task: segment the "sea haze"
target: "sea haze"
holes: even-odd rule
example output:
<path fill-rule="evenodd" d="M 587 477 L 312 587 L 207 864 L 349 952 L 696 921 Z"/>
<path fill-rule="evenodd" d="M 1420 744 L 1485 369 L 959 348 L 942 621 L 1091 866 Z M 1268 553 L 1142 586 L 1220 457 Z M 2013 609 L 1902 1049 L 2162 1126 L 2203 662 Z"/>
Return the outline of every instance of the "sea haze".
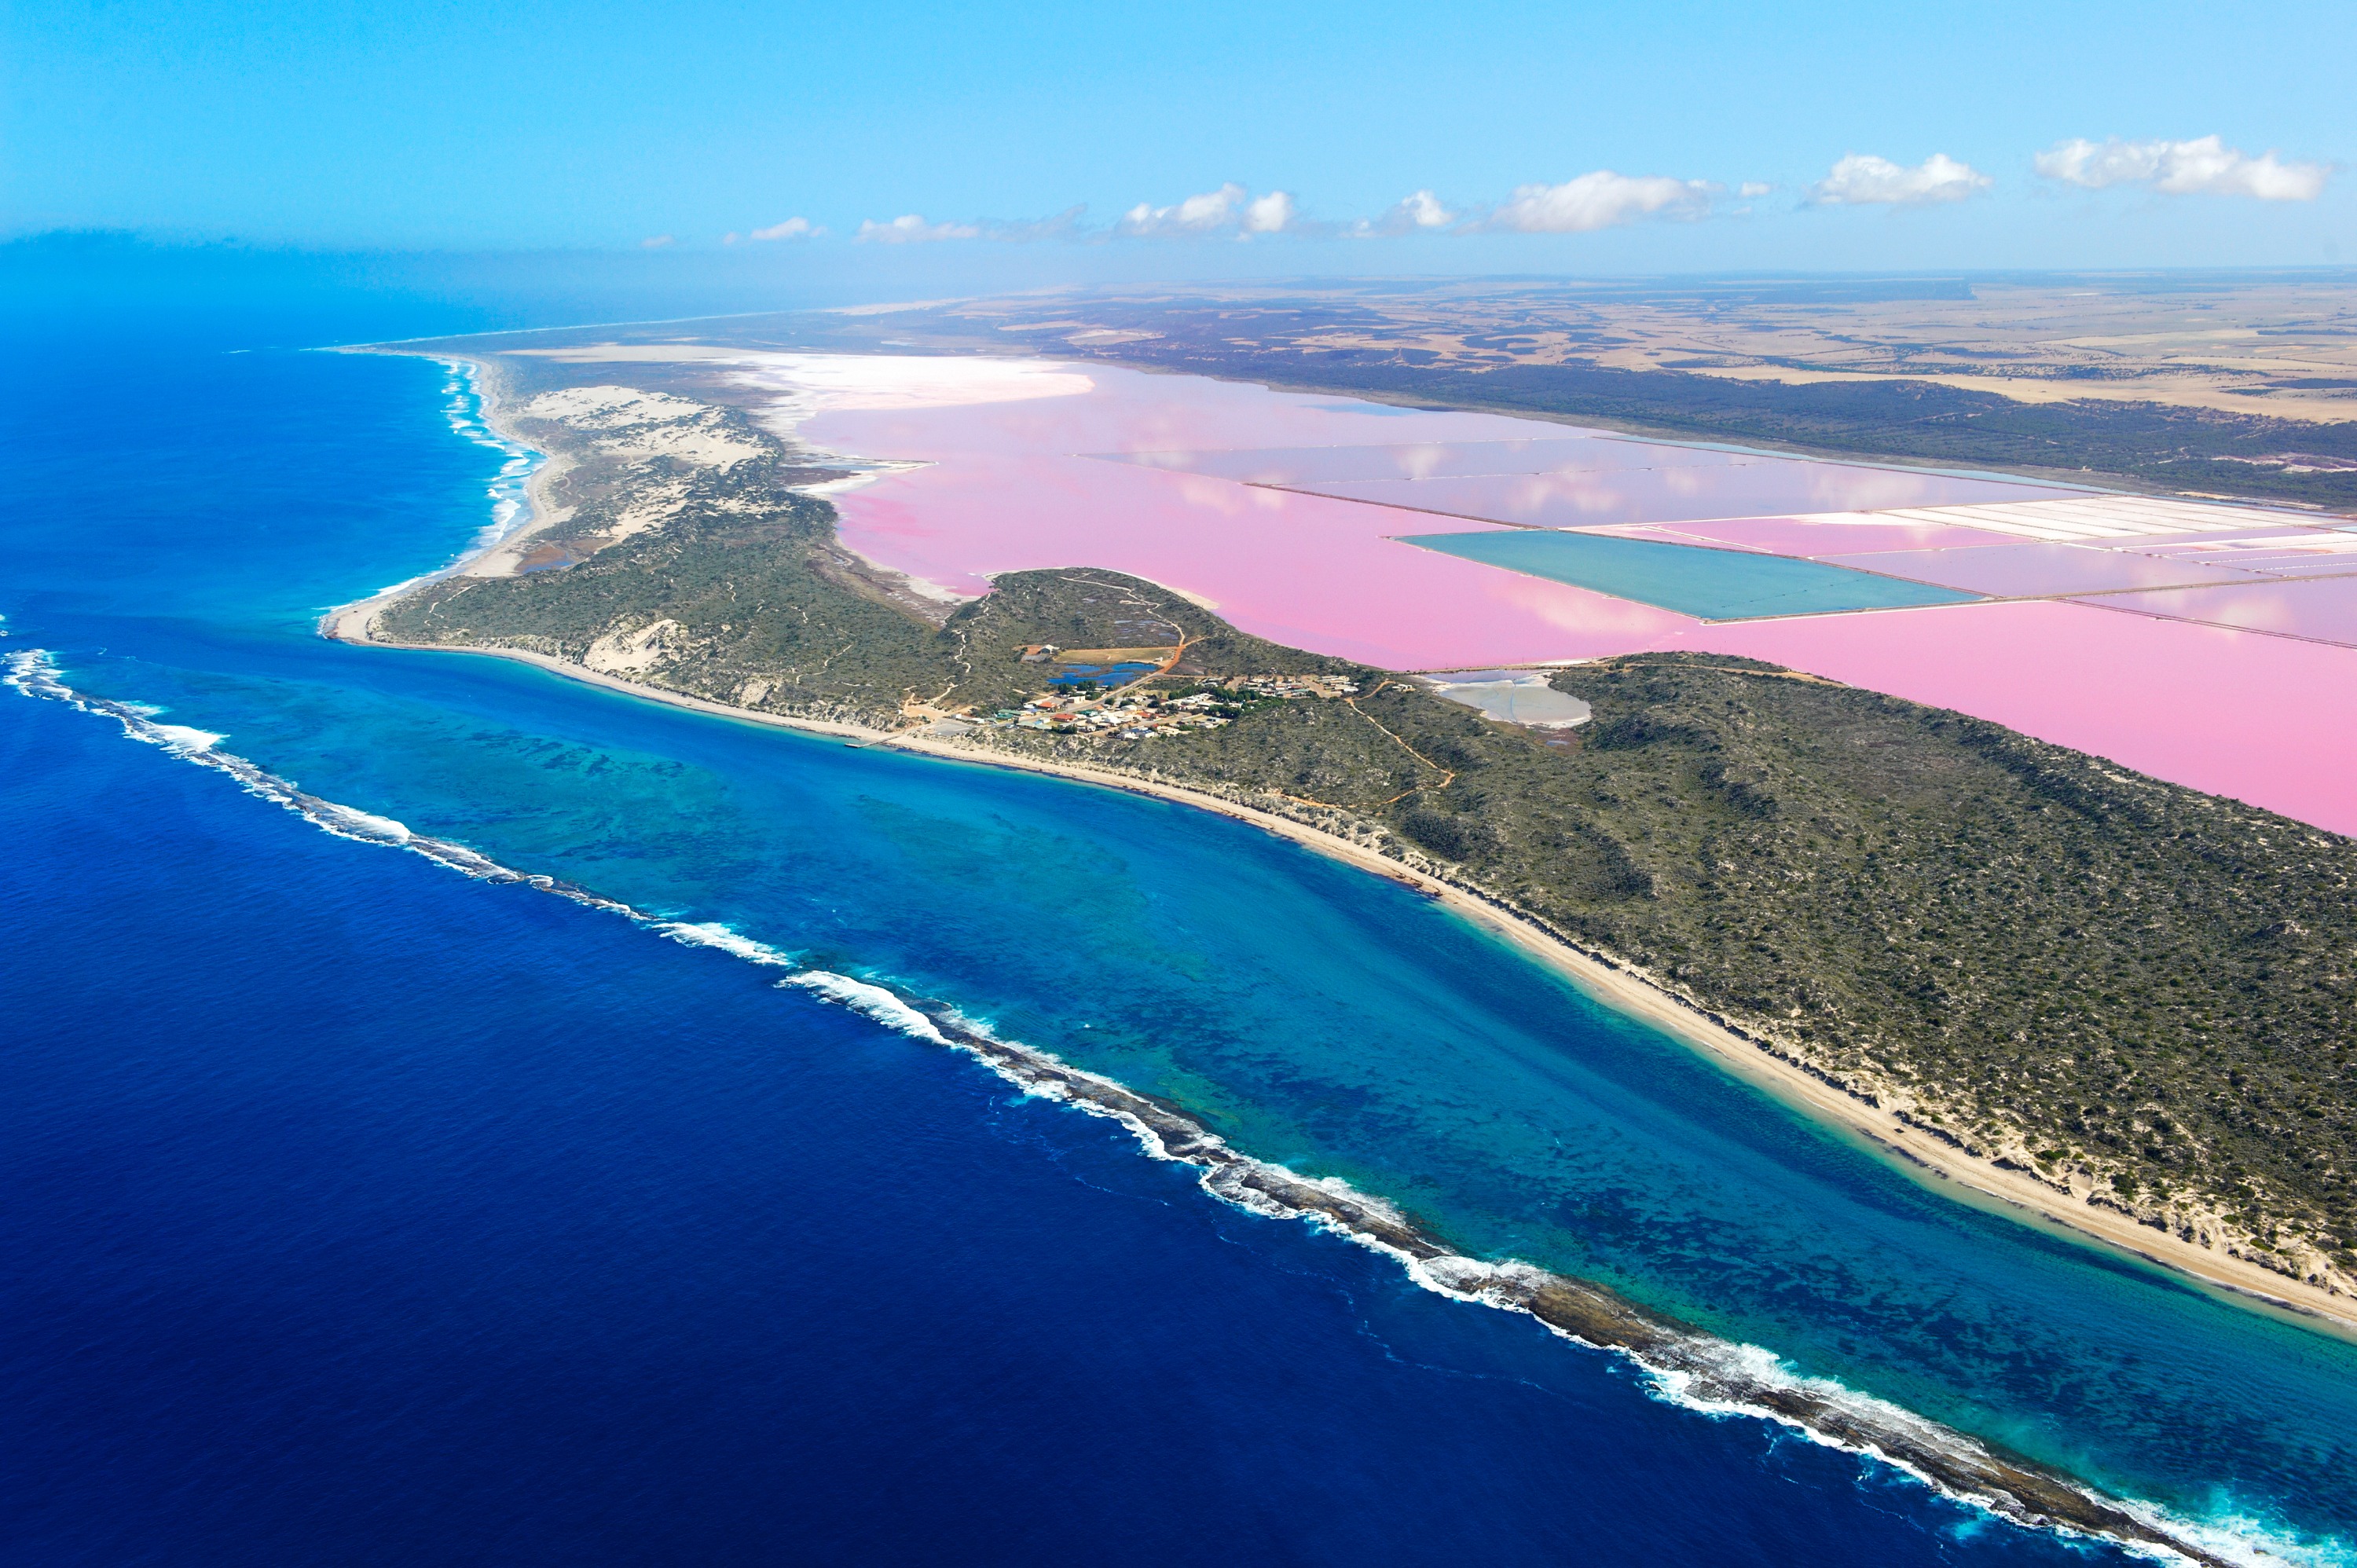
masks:
<path fill-rule="evenodd" d="M 21 1563 L 772 1562 L 784 1555 L 1261 1562 L 2057 1562 L 2112 1553 L 1995 1522 L 1889 1468 L 1754 1420 L 1683 1409 L 1623 1361 L 1417 1289 L 1393 1262 L 1337 1238 L 1222 1207 L 1111 1124 L 1012 1091 L 971 1060 L 608 911 L 329 832 L 93 711 L 0 691 L 0 822 L 14 961 L 0 971 L 1 1540 Z M 188 309 L 135 339 L 92 318 L 18 356 L 0 527 L 0 643 L 96 698 L 140 705 L 310 793 L 671 919 L 719 924 L 808 964 L 886 983 L 1183 1105 L 1244 1151 L 1388 1196 L 1471 1252 L 1564 1269 L 2234 1537 L 2341 1561 L 2357 1530 L 2357 1351 L 1935 1195 L 1576 993 L 1415 895 L 1222 819 L 1050 780 L 886 754 L 655 707 L 497 661 L 328 645 L 311 631 L 320 608 L 443 564 L 486 524 L 512 455 L 483 440 L 463 388 L 426 362 L 298 352 Z"/>

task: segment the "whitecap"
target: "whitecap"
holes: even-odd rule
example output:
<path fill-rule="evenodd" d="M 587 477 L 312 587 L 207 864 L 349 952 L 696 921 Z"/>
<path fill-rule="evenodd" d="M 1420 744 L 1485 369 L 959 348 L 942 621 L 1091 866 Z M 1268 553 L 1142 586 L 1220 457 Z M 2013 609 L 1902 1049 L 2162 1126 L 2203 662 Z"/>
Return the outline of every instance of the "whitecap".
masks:
<path fill-rule="evenodd" d="M 951 1043 L 931 1020 L 888 989 L 829 972 L 812 969 L 786 978 L 778 983 L 815 992 L 899 1032 L 932 1043 L 946 1045 Z"/>
<path fill-rule="evenodd" d="M 147 727 L 148 732 L 137 737 L 176 751 L 191 753 L 210 750 L 227 737 L 223 735 L 187 726 L 151 723 Z"/>
<path fill-rule="evenodd" d="M 453 431 L 473 443 L 503 454 L 506 460 L 487 487 L 486 496 L 491 504 L 489 521 L 471 542 L 466 554 L 474 556 L 493 547 L 530 524 L 533 517 L 529 487 L 532 476 L 544 464 L 546 456 L 505 435 L 491 424 L 485 411 L 489 401 L 481 387 L 478 366 L 469 360 L 439 360 L 452 379 L 446 384 L 446 414 Z"/>
<path fill-rule="evenodd" d="M 769 966 L 792 967 L 796 961 L 780 950 L 744 936 L 724 922 L 695 923 L 674 920 L 655 922 L 652 928 L 673 940 L 684 944 L 716 949 L 753 963 Z"/>

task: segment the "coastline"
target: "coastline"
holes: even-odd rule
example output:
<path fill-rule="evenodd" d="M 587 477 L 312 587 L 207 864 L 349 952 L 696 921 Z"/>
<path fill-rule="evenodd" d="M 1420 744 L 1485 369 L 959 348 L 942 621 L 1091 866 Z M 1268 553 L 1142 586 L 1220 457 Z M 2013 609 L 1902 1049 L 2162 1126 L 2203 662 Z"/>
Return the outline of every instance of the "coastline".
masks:
<path fill-rule="evenodd" d="M 414 833 L 402 824 L 315 795 L 215 744 L 220 737 L 156 723 L 146 708 L 76 691 L 59 680 L 48 651 L 31 648 L 8 656 L 5 685 L 117 722 L 127 736 L 231 779 L 333 835 L 413 852 L 478 880 L 520 885 L 614 916 L 674 940 L 789 972 L 780 982 L 866 1015 L 886 1027 L 966 1054 L 1028 1095 L 1120 1123 L 1150 1158 L 1195 1167 L 1198 1186 L 1217 1200 L 1273 1219 L 1303 1221 L 1396 1262 L 1417 1286 L 1452 1300 L 1525 1316 L 1565 1340 L 1627 1357 L 1663 1401 L 1712 1416 L 1746 1415 L 1785 1426 L 1812 1442 L 1888 1464 L 1953 1501 L 2031 1530 L 2109 1540 L 2140 1553 L 2216 1567 L 2244 1560 L 2232 1533 L 2082 1480 L 2070 1472 L 1836 1381 L 1796 1373 L 1774 1357 L 1641 1305 L 1606 1285 L 1512 1262 L 1494 1262 L 1465 1255 L 1386 1200 L 1331 1178 L 1313 1178 L 1238 1151 L 1184 1111 L 1029 1046 L 1003 1038 L 949 1006 L 909 999 L 884 985 L 812 967 L 720 925 L 690 925 L 611 899 L 579 885 L 505 866 L 458 843 Z M 853 735 L 877 733 L 838 724 L 829 728 Z"/>
<path fill-rule="evenodd" d="M 1408 886 L 1544 964 L 1600 1004 L 1651 1025 L 1795 1111 L 1862 1144 L 1908 1176 L 1943 1195 L 2162 1269 L 2244 1307 L 2291 1316 L 2311 1329 L 2357 1340 L 2357 1303 L 2241 1259 L 2218 1252 L 2115 1212 L 2067 1199 L 2040 1182 L 1966 1153 L 1939 1136 L 1826 1081 L 1620 966 L 1583 950 L 1479 894 L 1318 828 L 1211 794 L 1106 770 L 840 722 L 760 713 L 629 681 L 529 650 L 391 642 L 373 635 L 374 616 L 409 584 L 329 612 L 320 634 L 336 640 L 416 651 L 468 654 L 511 660 L 617 693 L 720 717 L 818 735 L 943 760 L 1009 768 L 1143 795 L 1219 814 L 1280 836 L 1351 866 Z"/>
<path fill-rule="evenodd" d="M 524 542 L 571 513 L 555 506 L 548 488 L 575 465 L 571 456 L 536 447 L 501 423 L 502 401 L 498 375 L 483 360 L 374 345 L 339 348 L 327 351 L 421 359 L 445 367 L 464 381 L 476 400 L 475 417 L 494 440 L 488 443 L 529 457 L 519 511 L 503 532 L 479 536 L 447 564 L 328 611 L 320 623 L 323 633 L 341 640 L 367 640 L 374 616 L 396 598 L 429 582 L 454 575 L 501 576 L 515 575 Z"/>
<path fill-rule="evenodd" d="M 1293 819 L 1208 793 L 1109 770 L 832 720 L 760 713 L 637 682 L 526 650 L 403 644 L 376 636 L 374 620 L 391 603 L 425 583 L 447 576 L 513 575 L 480 569 L 512 554 L 520 542 L 559 520 L 544 488 L 571 465 L 559 455 L 542 452 L 502 425 L 495 375 L 478 360 L 391 346 L 351 350 L 414 355 L 459 370 L 477 393 L 479 418 L 500 439 L 542 457 L 526 482 L 524 513 L 507 532 L 474 544 L 446 567 L 327 612 L 319 633 L 334 640 L 423 651 L 472 653 L 516 660 L 617 693 L 724 717 L 954 761 L 1022 770 L 1150 797 L 1223 815 L 1415 889 L 1553 970 L 1598 1003 L 1652 1026 L 1797 1112 L 1852 1140 L 1922 1186 L 1949 1197 L 2163 1270 L 2245 1308 L 2291 1316 L 2314 1330 L 2357 1342 L 2357 1301 L 2062 1193 L 2030 1176 L 1970 1154 L 1953 1142 L 1818 1075 L 1609 958 L 1583 949 L 1524 914 L 1486 895 Z"/>

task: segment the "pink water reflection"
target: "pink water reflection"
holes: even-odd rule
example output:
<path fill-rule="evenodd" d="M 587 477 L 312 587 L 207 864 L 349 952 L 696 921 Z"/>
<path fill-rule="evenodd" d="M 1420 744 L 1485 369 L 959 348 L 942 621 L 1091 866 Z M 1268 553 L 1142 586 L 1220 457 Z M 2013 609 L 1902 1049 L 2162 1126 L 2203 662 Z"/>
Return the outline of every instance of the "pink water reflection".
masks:
<path fill-rule="evenodd" d="M 1383 445 L 1188 450 L 1107 454 L 1116 459 L 1149 467 L 1281 487 L 1315 488 L 1328 482 L 1556 473 L 1675 467 L 1711 467 L 1786 464 L 1792 460 L 1767 455 L 1642 442 L 1617 436 L 1593 435 L 1478 442 L 1392 441 Z"/>
<path fill-rule="evenodd" d="M 809 438 L 863 456 L 928 460 L 929 465 L 837 496 L 843 541 L 863 555 L 959 594 L 980 595 L 997 572 L 1091 564 L 1140 575 L 1209 603 L 1233 624 L 1262 637 L 1398 670 L 1523 662 L 1609 653 L 1695 624 L 1665 611 L 1412 548 L 1386 536 L 1426 531 L 1429 520 L 1410 513 L 1081 455 L 1092 453 L 1496 440 L 1529 431 L 1526 421 L 1336 403 L 1231 383 L 1091 369 L 1099 389 L 1089 395 L 927 409 L 828 413 L 803 426 Z"/>
<path fill-rule="evenodd" d="M 2018 483 L 1917 472 L 1781 459 L 1739 464 L 1696 464 L 1524 475 L 1313 482 L 1289 487 L 1310 492 L 1466 518 L 1536 527 L 1572 528 L 1593 524 L 1753 518 L 1779 512 L 1801 513 L 2046 499 L 2085 493 Z"/>
<path fill-rule="evenodd" d="M 1275 640 L 1397 670 L 1500 666 L 1674 648 L 1744 654 L 1986 718 L 2179 782 L 2235 797 L 2345 832 L 2357 829 L 2357 650 L 2055 602 L 1986 605 L 1708 626 L 1678 615 L 1397 543 L 1386 536 L 1430 531 L 1419 513 L 1080 455 L 1570 439 L 1559 428 L 1490 415 L 1395 411 L 1178 376 L 1091 369 L 1097 389 L 1085 395 L 963 406 L 820 413 L 803 427 L 812 439 L 850 453 L 929 463 L 838 497 L 845 542 L 872 559 L 966 595 L 985 591 L 990 573 L 1090 565 L 1135 574 L 1207 601 L 1240 628 Z M 1736 546 L 1814 555 L 1822 524 L 1760 515 L 1779 509 L 1751 505 L 1749 519 L 1682 530 Z M 1854 549 L 2014 544 L 1974 531 L 1872 532 L 1890 523 L 1839 525 Z M 1919 494 L 1857 494 L 1848 505 L 1923 503 Z M 1816 490 L 1795 510 L 1834 510 Z M 1751 467 L 1717 464 L 1720 474 L 1753 474 Z"/>
<path fill-rule="evenodd" d="M 1095 389 L 1085 394 L 900 409 L 842 409 L 817 414 L 802 429 L 823 445 L 863 455 L 944 458 L 953 454 L 1022 452 L 1085 460 L 1081 454 L 1160 454 L 1285 447 L 1363 446 L 1409 443 L 1486 442 L 1530 438 L 1534 422 L 1479 413 L 1412 410 L 1275 392 L 1260 386 L 1090 366 L 1085 370 Z M 1553 439 L 1574 434 L 1560 426 L 1538 424 Z"/>
<path fill-rule="evenodd" d="M 1960 525 L 1893 521 L 1860 514 L 1845 520 L 1819 518 L 1754 518 L 1683 521 L 1674 524 L 1619 525 L 1582 528 L 1578 532 L 1700 544 L 1812 559 L 1840 560 L 1866 552 L 1965 549 L 2018 543 L 2018 537 Z"/>
<path fill-rule="evenodd" d="M 1010 571 L 1093 564 L 1147 578 L 1202 600 L 1243 629 L 1278 641 L 1399 670 L 1595 656 L 1695 624 L 1669 612 L 1415 549 L 1385 535 L 1415 532 L 1426 521 L 1413 514 L 1200 478 L 1043 456 L 998 456 L 944 463 L 840 497 L 843 541 L 860 553 L 964 595 L 986 592 L 989 575 Z"/>
<path fill-rule="evenodd" d="M 1997 596 L 2044 596 L 2216 583 L 2256 583 L 2252 573 L 2226 565 L 2177 562 L 2144 554 L 2060 543 L 2016 542 L 1986 548 L 1898 551 L 1824 557 L 1828 563 Z"/>
<path fill-rule="evenodd" d="M 2323 580 L 2274 581 L 2228 587 L 2206 587 L 2124 595 L 2104 602 L 2109 607 L 2127 612 L 2357 646 L 2357 577 L 2343 576 Z"/>

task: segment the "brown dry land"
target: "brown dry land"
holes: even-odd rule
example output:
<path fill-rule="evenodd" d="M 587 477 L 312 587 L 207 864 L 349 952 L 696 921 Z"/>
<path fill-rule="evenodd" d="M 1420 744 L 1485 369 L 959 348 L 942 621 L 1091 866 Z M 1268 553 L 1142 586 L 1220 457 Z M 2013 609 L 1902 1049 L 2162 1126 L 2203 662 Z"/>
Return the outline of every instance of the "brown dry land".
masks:
<path fill-rule="evenodd" d="M 2319 271 L 2292 274 L 2129 274 L 1818 279 L 1725 278 L 1614 283 L 1523 280 L 1371 281 L 1071 289 L 881 309 L 730 319 L 699 339 L 695 323 L 542 338 L 541 351 L 662 340 L 859 351 L 1017 352 L 1189 371 L 1424 405 L 1490 409 L 1570 423 L 1824 454 L 2099 480 L 2150 492 L 2228 497 L 2357 513 L 2357 273 Z"/>

